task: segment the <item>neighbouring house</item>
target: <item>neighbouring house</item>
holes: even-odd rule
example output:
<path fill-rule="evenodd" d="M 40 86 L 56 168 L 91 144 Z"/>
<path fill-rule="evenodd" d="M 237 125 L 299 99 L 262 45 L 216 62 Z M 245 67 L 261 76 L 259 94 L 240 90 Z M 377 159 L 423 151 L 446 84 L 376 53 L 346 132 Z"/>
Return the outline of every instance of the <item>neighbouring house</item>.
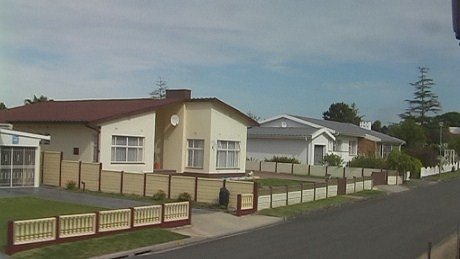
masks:
<path fill-rule="evenodd" d="M 11 125 L 5 124 L 0 124 L 0 188 L 11 187 L 38 187 L 40 176 L 40 141 L 49 141 L 51 137 L 13 130 Z"/>
<path fill-rule="evenodd" d="M 248 146 L 247 155 L 249 159 L 263 160 L 278 156 L 294 157 L 304 164 L 322 164 L 323 158 L 326 154 L 335 154 L 340 156 L 345 162 L 349 162 L 355 157 L 359 155 L 373 155 L 381 157 L 385 157 L 394 149 L 399 149 L 405 142 L 401 140 L 376 131 L 371 130 L 369 124 L 363 123 L 361 127 L 350 123 L 344 123 L 285 114 L 273 117 L 260 122 L 260 126 L 249 128 L 248 133 Z"/>
<path fill-rule="evenodd" d="M 148 172 L 164 170 L 174 170 L 180 173 L 221 175 L 245 173 L 247 127 L 258 125 L 255 121 L 231 106 L 215 98 L 191 98 L 191 90 L 181 89 L 167 90 L 165 99 L 158 100 L 149 98 L 139 99 L 113 99 L 54 101 L 40 102 L 0 111 L 0 122 L 13 124 L 15 129 L 51 136 L 51 140 L 43 145 L 43 150 L 62 151 L 64 160 L 76 160 L 102 163 L 103 169 L 110 170 L 137 172 Z"/>

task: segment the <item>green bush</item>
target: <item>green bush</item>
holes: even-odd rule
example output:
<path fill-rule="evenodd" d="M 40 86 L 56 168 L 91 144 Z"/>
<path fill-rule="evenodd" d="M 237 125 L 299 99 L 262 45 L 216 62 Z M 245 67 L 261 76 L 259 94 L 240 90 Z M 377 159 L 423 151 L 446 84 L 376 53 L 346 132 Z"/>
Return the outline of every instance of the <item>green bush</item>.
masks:
<path fill-rule="evenodd" d="M 338 155 L 334 154 L 330 153 L 332 154 L 328 154 L 323 157 L 323 165 L 332 166 L 342 166 L 344 162 L 344 160 Z"/>
<path fill-rule="evenodd" d="M 165 200 L 166 198 L 166 193 L 162 190 L 158 190 L 153 196 L 153 200 L 160 201 Z"/>
<path fill-rule="evenodd" d="M 371 168 L 379 169 L 384 168 L 386 168 L 386 163 L 384 159 L 378 157 L 372 156 L 357 156 L 350 161 L 349 164 L 350 167 Z"/>
<path fill-rule="evenodd" d="M 178 197 L 178 201 L 192 201 L 192 198 L 190 194 L 186 192 L 182 192 L 184 193 L 180 193 Z"/>
<path fill-rule="evenodd" d="M 68 190 L 73 190 L 77 189 L 77 185 L 75 181 L 71 180 L 66 182 L 66 187 L 64 187 Z"/>
<path fill-rule="evenodd" d="M 431 167 L 435 166 L 439 164 L 439 150 L 432 146 L 425 146 L 427 147 L 419 148 L 414 148 L 405 150 L 405 152 L 409 155 L 418 159 L 422 162 L 423 166 L 427 167 Z"/>
<path fill-rule="evenodd" d="M 273 157 L 269 159 L 265 159 L 265 162 L 274 162 L 285 163 L 300 164 L 300 161 L 293 157 L 279 156 L 281 157 L 275 156 L 273 156 Z"/>
<path fill-rule="evenodd" d="M 410 171 L 411 173 L 411 177 L 415 178 L 419 178 L 420 176 L 420 170 L 423 165 L 422 164 L 418 159 L 411 156 L 407 154 L 401 152 L 397 150 L 393 150 L 388 157 L 387 162 L 389 170 L 390 169 L 396 170 L 401 173 L 406 173 L 404 172 Z"/>

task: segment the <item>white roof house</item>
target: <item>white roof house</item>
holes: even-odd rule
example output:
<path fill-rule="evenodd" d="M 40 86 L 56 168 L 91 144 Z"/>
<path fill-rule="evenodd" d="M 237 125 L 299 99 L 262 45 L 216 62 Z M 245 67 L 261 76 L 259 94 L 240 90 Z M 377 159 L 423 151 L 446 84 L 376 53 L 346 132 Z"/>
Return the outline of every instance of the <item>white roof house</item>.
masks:
<path fill-rule="evenodd" d="M 305 164 L 321 164 L 324 156 L 327 154 L 332 153 L 339 155 L 346 163 L 358 155 L 366 155 L 371 154 L 381 156 L 385 156 L 394 148 L 398 148 L 405 142 L 401 140 L 382 133 L 362 128 L 354 124 L 323 120 L 293 115 L 283 114 L 265 120 L 261 122 L 259 127 L 253 127 L 248 129 L 248 146 L 247 157 L 254 159 L 261 160 L 275 156 L 282 156 L 293 157 Z"/>

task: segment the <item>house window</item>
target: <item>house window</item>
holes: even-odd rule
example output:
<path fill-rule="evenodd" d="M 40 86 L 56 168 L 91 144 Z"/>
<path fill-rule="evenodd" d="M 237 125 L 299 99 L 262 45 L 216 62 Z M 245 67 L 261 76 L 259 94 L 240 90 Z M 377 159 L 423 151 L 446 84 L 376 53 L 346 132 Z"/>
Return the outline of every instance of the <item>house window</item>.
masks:
<path fill-rule="evenodd" d="M 144 139 L 143 137 L 121 136 L 112 136 L 112 144 L 111 161 L 117 163 L 139 163 L 143 162 Z"/>
<path fill-rule="evenodd" d="M 382 157 L 384 158 L 388 157 L 388 156 L 391 152 L 393 147 L 392 146 L 392 145 L 387 144 L 383 144 L 382 147 Z"/>
<path fill-rule="evenodd" d="M 187 165 L 188 167 L 199 168 L 203 168 L 204 152 L 204 140 L 193 139 L 189 139 L 191 140 L 188 140 L 188 160 Z"/>
<path fill-rule="evenodd" d="M 337 140 L 337 141 L 334 142 L 333 147 L 333 151 L 336 152 L 340 152 L 341 150 L 342 141 Z"/>
<path fill-rule="evenodd" d="M 355 141 L 349 141 L 349 155 L 357 155 L 357 142 Z"/>
<path fill-rule="evenodd" d="M 233 169 L 239 168 L 239 159 L 240 147 L 240 143 L 236 141 L 220 141 L 220 139 L 217 143 L 217 156 L 216 167 L 219 169 L 226 169 L 235 168 Z"/>

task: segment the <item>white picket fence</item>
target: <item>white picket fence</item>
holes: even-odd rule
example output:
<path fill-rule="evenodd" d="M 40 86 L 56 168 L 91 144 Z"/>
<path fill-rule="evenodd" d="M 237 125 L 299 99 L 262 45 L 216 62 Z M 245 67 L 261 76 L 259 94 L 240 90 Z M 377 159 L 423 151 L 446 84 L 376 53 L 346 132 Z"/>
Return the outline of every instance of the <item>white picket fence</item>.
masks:
<path fill-rule="evenodd" d="M 436 167 L 427 167 L 421 168 L 421 172 L 420 176 L 421 178 L 425 177 L 439 174 L 440 170 L 439 171 L 439 166 L 434 166 Z M 451 164 L 443 165 L 441 169 L 441 173 L 451 172 L 453 167 L 455 171 L 459 169 L 459 163 L 455 163 L 457 164 Z"/>

